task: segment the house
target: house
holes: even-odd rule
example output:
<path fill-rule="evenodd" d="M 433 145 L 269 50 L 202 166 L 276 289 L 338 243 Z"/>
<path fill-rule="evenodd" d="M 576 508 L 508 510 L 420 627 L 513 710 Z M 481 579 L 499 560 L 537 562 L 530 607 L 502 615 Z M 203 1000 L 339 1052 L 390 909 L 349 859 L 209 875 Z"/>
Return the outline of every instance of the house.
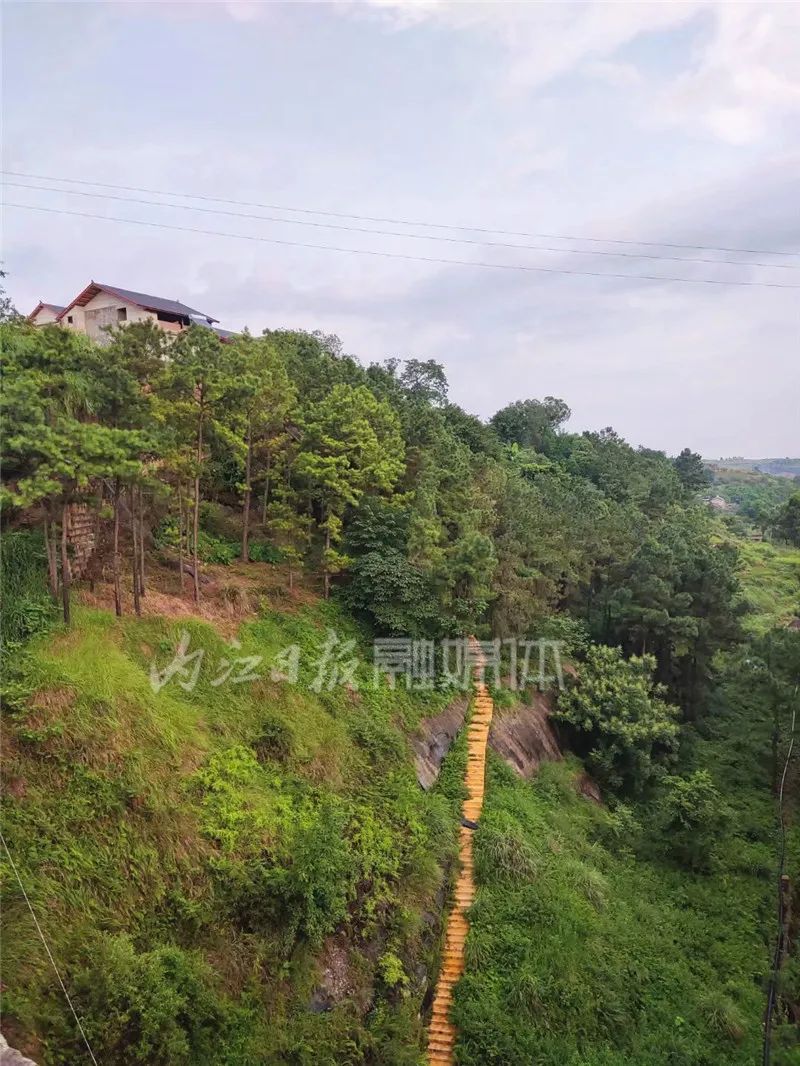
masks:
<path fill-rule="evenodd" d="M 64 306 L 46 303 L 40 301 L 36 308 L 26 317 L 35 325 L 40 326 L 54 323 L 57 319 L 59 314 L 65 310 Z"/>
<path fill-rule="evenodd" d="M 177 301 L 92 281 L 65 307 L 40 302 L 27 318 L 38 326 L 55 323 L 86 334 L 94 340 L 103 343 L 107 338 L 107 328 L 134 322 L 151 321 L 166 332 L 180 332 L 194 324 L 211 329 L 225 341 L 234 335 L 231 331 L 221 329 L 217 324 L 218 320 L 203 312 Z"/>

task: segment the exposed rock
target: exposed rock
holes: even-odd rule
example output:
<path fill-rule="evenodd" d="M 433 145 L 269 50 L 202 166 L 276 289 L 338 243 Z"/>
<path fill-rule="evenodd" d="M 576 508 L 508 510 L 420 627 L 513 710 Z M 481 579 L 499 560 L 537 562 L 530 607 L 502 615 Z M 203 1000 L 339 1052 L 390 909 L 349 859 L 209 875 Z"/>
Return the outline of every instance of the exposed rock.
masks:
<path fill-rule="evenodd" d="M 603 805 L 602 794 L 599 786 L 595 780 L 585 771 L 576 778 L 575 783 L 578 792 L 583 796 L 598 805 Z"/>
<path fill-rule="evenodd" d="M 0 1033 L 0 1066 L 36 1066 L 35 1062 L 9 1046 L 5 1038 Z"/>
<path fill-rule="evenodd" d="M 542 762 L 559 760 L 562 756 L 556 736 L 549 720 L 551 708 L 551 698 L 548 694 L 536 692 L 530 703 L 509 712 L 496 712 L 489 735 L 489 744 L 521 777 L 528 779 L 534 776 Z"/>
<path fill-rule="evenodd" d="M 427 790 L 435 783 L 443 760 L 464 722 L 468 701 L 467 696 L 460 696 L 437 715 L 423 720 L 420 724 L 417 735 L 411 738 L 411 744 L 415 754 L 415 767 L 418 781 L 423 788 Z"/>
<path fill-rule="evenodd" d="M 356 1003 L 363 1014 L 368 1008 L 369 995 L 365 993 L 363 982 L 356 971 L 351 958 L 351 945 L 344 933 L 338 933 L 327 938 L 323 946 L 320 962 L 320 979 L 312 995 L 308 1008 L 312 1013 L 320 1013 L 328 1011 L 345 1000 Z"/>

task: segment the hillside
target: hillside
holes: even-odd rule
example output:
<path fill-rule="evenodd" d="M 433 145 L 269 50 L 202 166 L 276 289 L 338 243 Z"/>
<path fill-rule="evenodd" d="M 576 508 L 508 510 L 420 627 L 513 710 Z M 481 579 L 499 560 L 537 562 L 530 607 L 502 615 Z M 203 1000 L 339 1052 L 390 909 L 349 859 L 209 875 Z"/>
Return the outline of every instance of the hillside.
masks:
<path fill-rule="evenodd" d="M 4 754 L 8 801 L 4 832 L 32 900 L 48 912 L 43 921 L 82 1014 L 90 1043 L 116 1062 L 211 1061 L 220 1062 L 343 1062 L 351 1047 L 377 1061 L 416 1062 L 420 1003 L 435 963 L 444 877 L 454 856 L 458 788 L 419 789 L 409 742 L 421 718 L 441 708 L 447 697 L 373 689 L 367 666 L 359 666 L 352 685 L 309 691 L 330 628 L 350 640 L 353 625 L 336 609 L 312 603 L 219 626 L 187 616 L 150 615 L 118 621 L 108 611 L 85 607 L 76 610 L 72 630 L 33 641 L 12 681 Z M 42 1062 L 80 1062 L 82 1047 L 19 894 L 9 884 L 5 898 L 6 923 L 16 934 L 5 942 L 3 967 L 11 1034 Z M 186 692 L 179 675 L 155 693 L 150 680 L 150 662 L 170 659 L 184 632 L 190 636 L 190 654 L 204 653 L 196 687 Z M 214 685 L 236 635 L 236 658 L 264 657 L 257 683 Z M 277 655 L 291 644 L 299 648 L 299 684 L 269 680 Z M 137 1014 L 138 1023 L 111 1020 L 123 1002 Z"/>
<path fill-rule="evenodd" d="M 797 1062 L 798 970 L 796 957 L 797 765 L 789 745 L 800 661 L 798 550 L 779 542 L 757 542 L 700 502 L 708 480 L 700 455 L 633 448 L 612 430 L 567 434 L 568 405 L 556 398 L 518 400 L 484 423 L 450 402 L 442 367 L 413 360 L 361 366 L 331 338 L 284 332 L 222 344 L 211 331 L 190 329 L 171 341 L 147 325 L 118 329 L 103 348 L 67 331 L 2 322 L 5 420 L 3 498 L 3 1035 L 42 1066 L 97 1060 L 129 1066 L 410 1066 L 424 1062 L 437 979 L 461 974 L 461 960 L 442 961 L 445 929 L 454 903 L 465 971 L 444 1004 L 461 1066 L 619 1066 L 745 1064 L 760 1055 L 767 994 L 773 1066 Z M 492 730 L 485 779 L 482 751 L 465 750 L 475 690 L 481 696 L 471 736 Z M 84 1030 L 79 1029 L 30 914 L 32 908 Z M 785 863 L 775 791 L 784 775 Z M 776 919 L 779 873 L 788 875 L 781 926 Z M 484 806 L 462 808 L 465 780 Z M 474 852 L 474 884 L 457 884 L 466 867 Z"/>

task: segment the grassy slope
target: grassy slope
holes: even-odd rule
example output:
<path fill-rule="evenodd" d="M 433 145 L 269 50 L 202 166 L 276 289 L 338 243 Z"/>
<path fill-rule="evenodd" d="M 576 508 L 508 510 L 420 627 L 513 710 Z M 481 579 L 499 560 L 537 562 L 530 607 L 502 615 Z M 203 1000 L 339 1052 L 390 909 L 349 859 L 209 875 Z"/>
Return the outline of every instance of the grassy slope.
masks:
<path fill-rule="evenodd" d="M 767 542 L 737 542 L 740 549 L 741 562 L 740 575 L 746 599 L 754 612 L 744 622 L 751 632 L 761 634 L 775 626 L 785 625 L 792 617 L 800 616 L 800 549 L 784 544 L 774 544 Z"/>
<path fill-rule="evenodd" d="M 415 781 L 407 737 L 421 717 L 439 708 L 444 698 L 373 689 L 363 669 L 361 692 L 307 690 L 327 625 L 346 631 L 348 623 L 332 608 L 317 604 L 290 615 L 269 613 L 240 627 L 241 654 L 263 654 L 267 664 L 288 643 L 302 648 L 301 686 L 266 681 L 212 687 L 218 661 L 231 651 L 213 627 L 199 620 L 117 619 L 102 609 L 77 608 L 73 630 L 34 641 L 12 685 L 4 731 L 6 790 L 4 831 L 40 920 L 64 969 L 100 1062 L 416 1063 L 419 1059 L 420 960 L 430 959 L 444 869 L 453 856 L 458 790 L 458 773 L 443 774 L 444 786 L 424 795 Z M 7 1026 L 45 1064 L 79 1061 L 79 1046 L 18 890 L 4 866 L 6 935 L 3 954 Z M 354 1005 L 316 1014 L 308 1011 L 323 942 L 336 926 L 344 938 L 350 1004 L 373 1005 L 366 1022 Z M 190 694 L 173 681 L 154 695 L 149 682 L 148 663 L 169 661 L 184 626 L 206 654 L 200 682 Z M 187 970 L 184 1013 L 208 1019 L 203 1032 L 155 1018 L 160 1005 L 145 1001 L 156 970 L 174 992 L 176 969 Z M 110 1019 L 116 1009 L 134 1016 L 128 1026 Z"/>
<path fill-rule="evenodd" d="M 617 1066 L 752 1064 L 759 1056 L 770 946 L 774 937 L 775 877 L 778 849 L 774 798 L 771 792 L 771 710 L 752 696 L 746 656 L 727 660 L 703 732 L 688 731 L 683 750 L 684 769 L 710 769 L 732 810 L 732 834 L 720 843 L 710 874 L 693 874 L 674 865 L 666 855 L 652 808 L 613 814 L 579 796 L 573 782 L 580 768 L 575 760 L 544 766 L 534 782 L 522 782 L 495 758 L 476 846 L 479 895 L 473 910 L 466 977 L 457 990 L 456 1011 L 460 1032 L 458 1062 L 472 1066 Z M 748 623 L 757 635 L 790 616 L 800 590 L 800 552 L 744 543 L 743 580 L 746 596 L 758 611 Z M 795 879 L 800 838 L 795 830 L 789 848 L 791 876 Z M 774 1062 L 798 1062 L 778 1050 Z"/>

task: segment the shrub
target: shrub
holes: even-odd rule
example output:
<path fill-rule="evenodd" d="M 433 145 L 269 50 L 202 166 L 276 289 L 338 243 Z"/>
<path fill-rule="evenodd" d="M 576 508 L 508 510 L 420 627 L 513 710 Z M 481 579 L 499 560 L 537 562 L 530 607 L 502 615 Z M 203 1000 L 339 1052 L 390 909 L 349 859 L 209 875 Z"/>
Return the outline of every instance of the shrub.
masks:
<path fill-rule="evenodd" d="M 697 770 L 688 777 L 675 776 L 665 779 L 663 795 L 660 802 L 663 831 L 668 849 L 679 862 L 695 870 L 706 870 L 710 867 L 714 851 L 730 822 L 730 812 L 707 770 Z"/>
<path fill-rule="evenodd" d="M 580 752 L 586 754 L 587 767 L 603 786 L 615 792 L 637 794 L 644 790 L 656 773 L 658 764 L 667 762 L 677 746 L 678 730 L 676 722 L 679 710 L 663 701 L 664 687 L 653 683 L 652 678 L 656 663 L 653 656 L 632 657 L 626 660 L 619 648 L 597 645 L 590 647 L 576 677 L 567 678 L 567 689 L 560 695 L 554 718 L 570 727 Z"/>
<path fill-rule="evenodd" d="M 253 743 L 253 747 L 260 763 L 270 759 L 285 760 L 291 755 L 293 746 L 293 738 L 291 730 L 282 720 L 272 716 L 268 716 L 263 720 L 259 734 Z"/>
<path fill-rule="evenodd" d="M 240 548 L 238 543 L 218 537 L 201 529 L 198 536 L 198 557 L 203 562 L 228 565 L 239 556 Z M 163 520 L 156 529 L 154 533 L 154 541 L 157 547 L 162 548 L 167 547 L 177 549 L 179 544 L 178 525 L 177 520 L 171 517 Z"/>
<path fill-rule="evenodd" d="M 139 953 L 127 937 L 101 934 L 94 939 L 85 957 L 70 973 L 71 990 L 89 1042 L 100 1061 L 113 1062 L 119 1066 L 174 1066 L 191 1064 L 244 1062 L 241 1045 L 246 1014 L 214 991 L 210 970 L 199 955 L 169 945 Z M 65 1066 L 84 1059 L 85 1049 L 67 1012 L 53 1027 L 50 1062 Z"/>
<path fill-rule="evenodd" d="M 276 564 L 282 562 L 284 558 L 284 553 L 275 545 L 265 541 L 254 541 L 249 544 L 249 559 L 253 562 L 260 562 L 272 564 Z"/>
<path fill-rule="evenodd" d="M 46 629 L 56 617 L 56 608 L 50 596 L 47 584 L 46 555 L 42 535 L 28 531 L 5 532 L 0 539 L 0 580 L 2 584 L 2 609 L 0 613 L 0 641 L 5 649 L 22 643 L 37 633 Z"/>

